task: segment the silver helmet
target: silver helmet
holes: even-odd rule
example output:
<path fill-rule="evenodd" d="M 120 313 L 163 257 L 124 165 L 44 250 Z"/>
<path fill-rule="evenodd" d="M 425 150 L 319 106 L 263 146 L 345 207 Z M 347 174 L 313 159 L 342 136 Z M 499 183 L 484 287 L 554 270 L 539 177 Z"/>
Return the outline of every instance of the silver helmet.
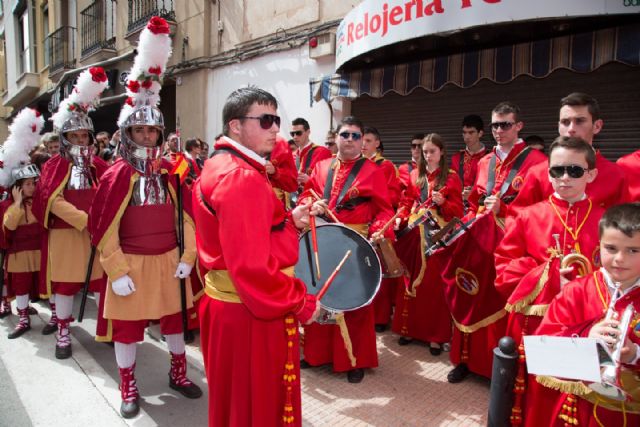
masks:
<path fill-rule="evenodd" d="M 154 106 L 148 105 L 143 105 L 135 107 L 129 116 L 121 123 L 120 130 L 120 142 L 118 148 L 118 155 L 130 164 L 133 168 L 144 176 L 154 175 L 159 173 L 162 156 L 164 140 L 164 119 L 160 110 Z M 137 126 L 151 126 L 159 130 L 160 135 L 154 147 L 146 147 L 136 143 L 131 136 L 131 128 Z"/>
<path fill-rule="evenodd" d="M 92 121 L 86 113 L 82 112 L 72 112 L 59 129 L 56 129 L 59 134 L 61 145 L 61 154 L 66 155 L 76 166 L 85 167 L 91 164 L 93 153 L 94 136 L 93 138 L 94 129 Z M 89 146 L 81 146 L 73 144 L 68 140 L 66 136 L 68 132 L 86 130 L 89 134 Z"/>
<path fill-rule="evenodd" d="M 11 176 L 14 182 L 23 179 L 33 178 L 37 178 L 40 176 L 40 172 L 37 166 L 33 164 L 26 164 L 12 170 L 11 172 Z"/>

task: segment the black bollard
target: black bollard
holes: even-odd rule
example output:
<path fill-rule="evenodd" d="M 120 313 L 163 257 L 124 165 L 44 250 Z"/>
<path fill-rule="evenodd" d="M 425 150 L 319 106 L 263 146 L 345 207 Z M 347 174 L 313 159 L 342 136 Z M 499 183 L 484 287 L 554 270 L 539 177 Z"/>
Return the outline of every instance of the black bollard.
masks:
<path fill-rule="evenodd" d="M 494 350 L 490 395 L 488 422 L 488 427 L 503 427 L 510 426 L 510 418 L 513 401 L 513 389 L 518 367 L 517 363 L 518 359 L 518 354 L 514 340 L 509 336 L 505 336 L 499 340 L 498 346 Z"/>

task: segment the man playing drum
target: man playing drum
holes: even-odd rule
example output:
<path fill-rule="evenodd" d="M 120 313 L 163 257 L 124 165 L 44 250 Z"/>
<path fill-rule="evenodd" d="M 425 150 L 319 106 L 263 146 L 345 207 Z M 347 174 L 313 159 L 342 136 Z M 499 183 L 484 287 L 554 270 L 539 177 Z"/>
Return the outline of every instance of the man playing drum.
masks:
<path fill-rule="evenodd" d="M 387 191 L 387 182 L 383 170 L 370 160 L 362 157 L 363 135 L 363 124 L 354 117 L 345 117 L 338 128 L 338 157 L 321 161 L 314 169 L 304 191 L 301 202 L 312 196 L 311 190 L 323 195 L 323 200 L 315 202 L 314 207 L 329 210 L 342 222 L 364 236 L 371 237 L 388 223 L 393 214 Z M 302 366 L 315 366 L 332 363 L 335 372 L 348 372 L 348 381 L 354 383 L 360 383 L 364 376 L 364 369 L 376 367 L 378 363 L 374 325 L 374 312 L 372 304 L 356 310 L 344 313 L 345 327 L 313 324 L 305 327 L 304 352 L 305 360 Z M 389 227 L 385 233 L 387 237 L 393 238 L 393 228 Z"/>

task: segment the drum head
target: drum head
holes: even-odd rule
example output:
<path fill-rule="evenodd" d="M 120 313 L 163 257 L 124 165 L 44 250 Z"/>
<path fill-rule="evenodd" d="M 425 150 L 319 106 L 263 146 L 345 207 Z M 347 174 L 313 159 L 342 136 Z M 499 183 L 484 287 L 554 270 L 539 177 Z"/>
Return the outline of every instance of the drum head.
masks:
<path fill-rule="evenodd" d="M 329 310 L 348 311 L 353 310 L 371 303 L 379 288 L 382 276 L 380 262 L 375 251 L 367 240 L 355 231 L 345 226 L 334 224 L 317 225 L 317 236 L 321 275 L 319 281 L 316 276 L 316 269 L 310 230 L 303 234 L 299 241 L 299 260 L 295 267 L 295 275 L 307 285 L 308 293 L 316 295 L 349 249 L 352 252 L 321 301 L 321 305 Z"/>

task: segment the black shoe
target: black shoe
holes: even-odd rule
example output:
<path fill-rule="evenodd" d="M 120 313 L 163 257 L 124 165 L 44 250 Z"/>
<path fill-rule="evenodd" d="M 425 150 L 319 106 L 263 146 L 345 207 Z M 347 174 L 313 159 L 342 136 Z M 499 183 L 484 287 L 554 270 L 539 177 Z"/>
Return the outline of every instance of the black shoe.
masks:
<path fill-rule="evenodd" d="M 412 338 L 404 337 L 400 337 L 398 340 L 398 344 L 402 346 L 405 346 L 410 344 L 413 340 Z"/>
<path fill-rule="evenodd" d="M 188 398 L 193 399 L 200 398 L 203 394 L 201 388 L 195 384 L 189 381 L 189 385 L 180 386 L 170 379 L 170 388 L 179 392 L 184 396 Z"/>
<path fill-rule="evenodd" d="M 41 301 L 41 298 L 39 297 L 34 297 L 30 299 L 31 304 L 32 303 L 35 303 Z"/>
<path fill-rule="evenodd" d="M 365 375 L 365 373 L 363 369 L 362 368 L 359 368 L 348 371 L 347 375 L 349 384 L 350 383 L 360 383 L 363 379 Z"/>
<path fill-rule="evenodd" d="M 381 333 L 383 332 L 387 329 L 387 325 L 383 324 L 376 324 L 375 326 L 375 330 L 377 333 Z"/>
<path fill-rule="evenodd" d="M 307 369 L 312 368 L 312 364 L 311 366 L 307 361 L 303 359 L 303 360 L 300 361 L 300 369 Z"/>
<path fill-rule="evenodd" d="M 12 332 L 8 334 L 8 339 L 14 339 L 19 337 L 31 329 L 31 327 L 29 326 L 26 326 L 22 327 L 16 327 Z"/>
<path fill-rule="evenodd" d="M 34 307 L 30 306 L 28 306 L 28 314 L 31 315 L 37 315 L 38 313 L 38 312 Z"/>
<path fill-rule="evenodd" d="M 462 381 L 467 377 L 469 373 L 469 369 L 465 363 L 461 363 L 449 372 L 447 376 L 448 383 L 458 383 Z"/>
<path fill-rule="evenodd" d="M 43 334 L 41 335 L 48 335 L 52 334 L 58 330 L 57 324 L 55 324 L 47 323 L 43 328 L 41 333 Z"/>
<path fill-rule="evenodd" d="M 72 353 L 71 343 L 67 346 L 62 347 L 57 345 L 56 344 L 55 353 L 55 357 L 58 359 L 66 359 L 71 357 Z"/>
<path fill-rule="evenodd" d="M 123 418 L 127 419 L 135 417 L 139 412 L 139 406 L 137 398 L 135 401 L 129 402 L 122 401 L 120 409 L 120 413 Z"/>
<path fill-rule="evenodd" d="M 11 309 L 5 310 L 7 309 L 0 311 L 0 319 L 10 316 L 12 313 Z"/>
<path fill-rule="evenodd" d="M 430 345 L 429 350 L 431 355 L 435 356 L 439 356 L 442 352 L 442 346 L 434 347 Z M 436 343 L 435 345 L 437 345 Z"/>
<path fill-rule="evenodd" d="M 185 344 L 190 344 L 194 342 L 195 338 L 194 332 L 190 330 L 189 330 L 184 334 L 184 338 Z"/>

